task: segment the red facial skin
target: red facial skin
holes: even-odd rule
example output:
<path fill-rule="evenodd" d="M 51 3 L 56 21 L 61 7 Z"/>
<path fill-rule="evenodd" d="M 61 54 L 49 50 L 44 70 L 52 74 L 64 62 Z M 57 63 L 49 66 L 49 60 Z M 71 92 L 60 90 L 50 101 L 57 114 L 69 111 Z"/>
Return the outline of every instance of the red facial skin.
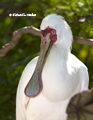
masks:
<path fill-rule="evenodd" d="M 50 38 L 52 46 L 55 42 L 56 42 L 57 38 L 56 30 L 52 28 L 47 27 L 45 30 L 41 30 L 41 35 L 42 37 L 46 37 L 46 36 L 49 32 L 50 34 L 49 38 Z"/>

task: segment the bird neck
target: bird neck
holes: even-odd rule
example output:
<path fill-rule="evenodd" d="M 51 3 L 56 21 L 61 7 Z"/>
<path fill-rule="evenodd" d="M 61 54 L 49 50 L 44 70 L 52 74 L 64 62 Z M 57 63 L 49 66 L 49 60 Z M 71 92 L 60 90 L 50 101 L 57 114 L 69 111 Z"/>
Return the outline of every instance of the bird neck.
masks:
<path fill-rule="evenodd" d="M 65 48 L 63 44 L 63 47 L 62 44 L 61 44 L 57 43 L 59 44 L 54 44 L 54 45 L 51 50 L 50 52 L 52 53 L 49 53 L 56 57 L 62 59 L 60 60 L 64 60 L 67 61 L 69 53 L 70 53 L 70 49 Z"/>
<path fill-rule="evenodd" d="M 63 47 L 62 46 L 55 44 L 54 44 L 51 49 L 46 61 L 46 62 L 44 66 L 45 67 L 43 68 L 48 68 L 46 69 L 51 68 L 55 69 L 55 72 L 57 67 L 59 71 L 61 67 L 61 70 L 63 67 L 65 72 L 67 68 L 66 67 L 67 62 L 69 54 L 70 53 L 66 50 L 61 48 Z M 45 69 L 42 70 L 44 71 Z"/>

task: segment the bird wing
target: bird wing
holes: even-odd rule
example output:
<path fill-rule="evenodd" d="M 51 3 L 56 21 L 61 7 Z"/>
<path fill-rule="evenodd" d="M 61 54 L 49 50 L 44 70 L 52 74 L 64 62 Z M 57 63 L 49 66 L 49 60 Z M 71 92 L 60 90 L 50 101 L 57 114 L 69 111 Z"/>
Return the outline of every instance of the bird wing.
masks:
<path fill-rule="evenodd" d="M 88 71 L 87 67 L 83 64 L 84 65 L 80 66 L 79 74 L 80 76 L 80 80 L 82 81 L 81 84 L 81 92 L 88 89 L 89 81 Z"/>
<path fill-rule="evenodd" d="M 32 61 L 31 60 L 25 68 L 20 79 L 17 90 L 16 101 L 16 120 L 26 120 L 26 111 L 29 104 L 29 100 L 31 99 L 24 94 L 24 90 L 32 75 L 34 71 L 38 58 L 37 56 L 36 59 L 35 57 Z"/>
<path fill-rule="evenodd" d="M 77 58 L 72 54 L 69 55 L 68 66 L 70 66 L 69 70 L 70 72 L 73 67 L 74 71 L 76 71 L 76 77 L 75 81 L 79 81 L 75 83 L 77 84 L 77 85 L 75 94 L 79 92 L 81 92 L 88 89 L 89 79 L 88 74 L 88 70 L 86 66 Z"/>

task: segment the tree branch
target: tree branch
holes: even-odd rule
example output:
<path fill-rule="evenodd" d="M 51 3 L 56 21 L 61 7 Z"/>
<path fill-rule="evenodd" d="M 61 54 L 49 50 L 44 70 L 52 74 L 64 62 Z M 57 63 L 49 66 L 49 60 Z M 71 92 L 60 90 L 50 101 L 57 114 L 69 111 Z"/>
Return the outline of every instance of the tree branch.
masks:
<path fill-rule="evenodd" d="M 16 47 L 16 45 L 19 41 L 20 37 L 24 34 L 29 33 L 39 36 L 40 36 L 40 30 L 32 26 L 27 26 L 29 27 L 24 27 L 20 29 L 18 29 L 18 30 L 13 32 L 13 37 L 11 41 L 4 46 L 3 47 L 0 51 L 0 57 L 2 57 L 6 55 L 15 45 Z M 87 39 L 80 37 L 74 37 L 74 40 L 73 41 L 80 44 L 86 44 L 92 46 L 93 46 L 93 39 Z"/>
<path fill-rule="evenodd" d="M 16 47 L 17 42 L 18 43 L 21 36 L 26 33 L 31 33 L 35 35 L 40 36 L 40 30 L 32 26 L 28 26 L 30 27 L 24 27 L 20 29 L 18 29 L 18 30 L 13 32 L 13 37 L 11 41 L 4 46 L 3 47 L 0 51 L 0 57 L 2 57 L 6 55 L 15 45 Z"/>
<path fill-rule="evenodd" d="M 88 45 L 93 46 L 93 39 L 91 39 L 80 37 L 74 37 L 73 41 L 80 44 L 84 44 Z"/>

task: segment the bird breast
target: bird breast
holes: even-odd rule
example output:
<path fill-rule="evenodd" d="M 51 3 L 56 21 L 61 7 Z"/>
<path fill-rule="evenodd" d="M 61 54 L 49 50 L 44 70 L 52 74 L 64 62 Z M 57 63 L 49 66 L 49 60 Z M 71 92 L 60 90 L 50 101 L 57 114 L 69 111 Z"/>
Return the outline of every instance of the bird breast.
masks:
<path fill-rule="evenodd" d="M 69 98 L 70 98 L 71 94 L 72 95 L 76 88 L 78 83 L 78 76 L 77 71 L 73 68 L 69 67 L 71 66 L 68 67 L 65 60 L 62 60 L 62 58 L 60 59 L 55 56 L 55 57 L 54 59 L 52 55 L 50 58 L 50 55 L 47 59 L 43 69 L 42 74 L 43 89 L 42 93 L 45 97 L 51 101 L 57 102 L 58 101 L 63 101 Z M 70 68 L 70 73 L 69 71 Z M 52 56 L 52 60 L 51 58 Z"/>

